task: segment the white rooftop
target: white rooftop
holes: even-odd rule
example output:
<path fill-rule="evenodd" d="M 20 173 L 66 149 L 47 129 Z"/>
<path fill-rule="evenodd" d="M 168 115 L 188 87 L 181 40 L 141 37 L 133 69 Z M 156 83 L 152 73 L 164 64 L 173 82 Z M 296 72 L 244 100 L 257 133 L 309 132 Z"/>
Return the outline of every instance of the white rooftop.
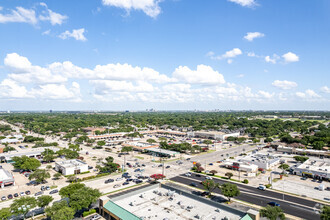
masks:
<path fill-rule="evenodd" d="M 87 165 L 86 163 L 80 160 L 76 159 L 71 159 L 73 160 L 68 160 L 57 162 L 55 163 L 61 166 L 66 168 L 80 166 Z"/>
<path fill-rule="evenodd" d="M 193 219 L 222 219 L 226 217 L 232 220 L 237 220 L 241 218 L 240 216 L 227 211 L 221 210 L 207 204 L 173 192 L 163 188 L 159 188 L 155 189 L 151 189 L 135 195 L 116 201 L 115 203 L 125 209 L 139 217 L 143 219 L 154 220 L 161 220 L 166 219 L 170 220 Z M 172 198 L 166 193 L 173 194 Z"/>
<path fill-rule="evenodd" d="M 2 182 L 8 180 L 13 180 L 13 176 L 11 175 L 12 174 L 2 168 L 0 168 L 0 181 Z"/>

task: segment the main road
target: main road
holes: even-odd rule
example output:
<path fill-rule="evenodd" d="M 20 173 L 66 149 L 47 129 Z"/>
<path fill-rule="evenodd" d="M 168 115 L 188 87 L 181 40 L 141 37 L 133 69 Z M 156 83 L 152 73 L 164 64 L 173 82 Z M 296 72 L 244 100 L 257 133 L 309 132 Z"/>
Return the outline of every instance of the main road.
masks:
<path fill-rule="evenodd" d="M 278 202 L 285 213 L 305 219 L 309 219 L 314 220 L 319 218 L 318 210 L 320 206 L 317 202 L 293 196 L 288 195 L 284 195 L 280 193 L 268 190 L 262 191 L 250 186 L 241 184 L 236 184 L 240 190 L 240 195 L 236 198 L 242 201 L 254 204 L 260 206 L 265 207 L 271 201 Z M 201 174 L 201 177 L 195 176 L 197 175 L 193 173 L 191 177 L 187 177 L 183 175 L 174 177 L 171 180 L 182 184 L 189 185 L 192 183 L 196 183 L 198 189 L 205 189 L 200 182 L 205 180 L 205 176 Z M 222 184 L 231 181 L 222 180 L 224 179 L 212 178 L 216 182 Z M 221 190 L 217 189 L 213 192 L 221 194 Z"/>

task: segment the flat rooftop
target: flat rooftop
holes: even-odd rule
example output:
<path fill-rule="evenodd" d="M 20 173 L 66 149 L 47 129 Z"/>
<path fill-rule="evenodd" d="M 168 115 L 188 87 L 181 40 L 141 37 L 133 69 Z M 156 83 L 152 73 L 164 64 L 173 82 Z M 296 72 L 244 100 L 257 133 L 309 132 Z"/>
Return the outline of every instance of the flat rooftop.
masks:
<path fill-rule="evenodd" d="M 235 214 L 228 211 L 223 210 L 199 201 L 166 189 L 162 188 L 157 188 L 144 191 L 138 194 L 123 198 L 118 200 L 114 199 L 112 201 L 119 206 L 127 210 L 142 219 L 159 220 L 165 220 L 200 219 L 222 219 L 226 217 L 232 220 L 241 219 L 241 216 Z"/>
<path fill-rule="evenodd" d="M 147 148 L 149 149 L 145 149 L 151 152 L 159 153 L 164 154 L 172 155 L 174 154 L 178 154 L 179 152 L 169 150 L 158 148 Z"/>
<path fill-rule="evenodd" d="M 73 160 L 69 160 L 57 162 L 55 163 L 63 167 L 67 168 L 79 166 L 86 165 L 88 164 L 80 160 L 76 159 L 71 159 Z"/>
<path fill-rule="evenodd" d="M 313 171 L 318 171 L 325 172 L 329 173 L 330 171 L 330 165 L 329 160 L 312 160 L 310 159 L 305 162 L 297 167 L 297 168 L 302 169 L 307 169 Z"/>
<path fill-rule="evenodd" d="M 13 181 L 14 179 L 11 173 L 7 171 L 2 168 L 0 168 L 0 181 L 3 182 L 7 180 Z"/>

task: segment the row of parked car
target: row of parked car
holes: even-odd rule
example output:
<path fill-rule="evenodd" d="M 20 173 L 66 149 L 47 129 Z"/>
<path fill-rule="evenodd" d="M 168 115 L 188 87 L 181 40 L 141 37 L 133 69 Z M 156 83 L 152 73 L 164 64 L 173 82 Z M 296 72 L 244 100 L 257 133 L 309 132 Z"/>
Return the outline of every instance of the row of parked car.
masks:
<path fill-rule="evenodd" d="M 18 193 L 10 194 L 6 197 L 7 196 L 2 196 L 1 199 L 3 201 L 8 199 L 6 198 L 10 199 L 14 199 L 12 198 L 22 196 L 28 195 L 32 194 L 31 193 L 29 190 L 27 191 Z"/>
<path fill-rule="evenodd" d="M 26 195 L 30 195 L 32 191 L 28 190 L 27 191 L 18 193 L 10 194 L 7 196 L 3 196 L 2 195 L 1 200 L 4 201 L 8 199 L 14 199 L 12 198 L 17 197 L 21 196 L 21 197 Z M 35 196 L 39 196 L 44 194 L 44 191 L 46 191 L 50 190 L 50 187 L 48 186 L 41 186 L 41 191 L 38 192 L 33 195 Z M 49 194 L 53 194 L 58 193 L 58 190 L 56 189 L 49 191 Z"/>

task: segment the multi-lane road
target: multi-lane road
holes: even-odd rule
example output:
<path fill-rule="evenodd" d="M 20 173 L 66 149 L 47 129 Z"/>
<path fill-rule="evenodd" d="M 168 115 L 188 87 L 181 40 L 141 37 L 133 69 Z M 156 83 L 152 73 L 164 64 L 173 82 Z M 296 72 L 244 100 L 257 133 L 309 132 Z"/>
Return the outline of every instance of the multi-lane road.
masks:
<path fill-rule="evenodd" d="M 285 213 L 305 219 L 310 219 L 312 220 L 319 219 L 319 215 L 317 212 L 318 208 L 320 207 L 318 203 L 313 201 L 293 196 L 288 195 L 284 195 L 284 201 L 283 199 L 283 195 L 284 194 L 268 190 L 264 191 L 259 190 L 253 187 L 247 185 L 237 184 L 240 190 L 240 195 L 236 198 L 242 201 L 254 204 L 260 206 L 265 207 L 271 201 L 278 202 Z M 191 177 L 187 177 L 183 175 L 174 177 L 171 180 L 182 184 L 189 185 L 192 183 L 196 183 L 198 189 L 204 189 L 201 181 L 205 180 L 205 176 L 198 177 L 193 173 Z M 213 178 L 215 182 L 222 184 L 229 181 Z M 217 189 L 213 193 L 221 194 L 221 190 Z"/>

